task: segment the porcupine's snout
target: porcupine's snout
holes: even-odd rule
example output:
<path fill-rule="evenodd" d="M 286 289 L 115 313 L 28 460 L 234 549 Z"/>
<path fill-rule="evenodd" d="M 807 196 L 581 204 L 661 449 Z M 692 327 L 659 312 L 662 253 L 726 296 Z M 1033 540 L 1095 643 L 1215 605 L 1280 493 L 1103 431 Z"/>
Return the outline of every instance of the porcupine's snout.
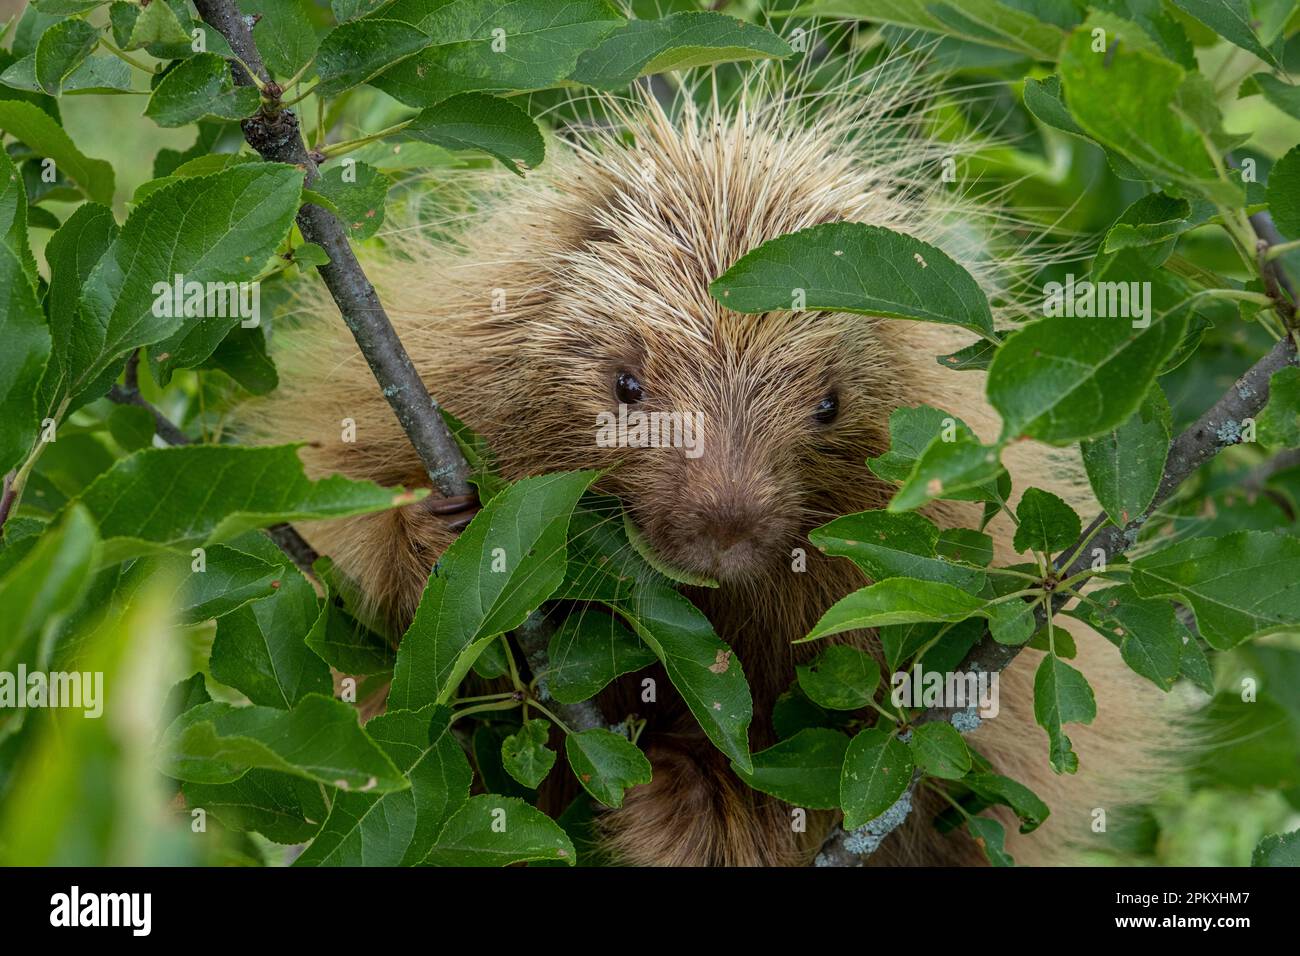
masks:
<path fill-rule="evenodd" d="M 698 458 L 682 460 L 677 494 L 671 508 L 657 505 L 658 520 L 645 529 L 663 555 L 676 566 L 726 582 L 755 576 L 775 559 L 780 541 L 791 530 L 781 505 L 783 494 L 781 481 L 740 449 L 724 447 L 712 447 Z"/>

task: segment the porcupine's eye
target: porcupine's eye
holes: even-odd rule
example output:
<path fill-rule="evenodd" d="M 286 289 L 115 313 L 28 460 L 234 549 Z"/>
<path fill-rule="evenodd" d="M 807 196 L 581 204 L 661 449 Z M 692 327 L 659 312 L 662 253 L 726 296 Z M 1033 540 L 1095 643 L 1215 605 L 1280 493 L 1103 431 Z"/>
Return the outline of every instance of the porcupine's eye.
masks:
<path fill-rule="evenodd" d="M 615 395 L 620 402 L 631 405 L 641 401 L 644 393 L 642 385 L 636 377 L 627 371 L 620 371 L 615 378 Z"/>
<path fill-rule="evenodd" d="M 820 424 L 829 424 L 834 421 L 839 411 L 838 395 L 834 392 L 830 392 L 818 402 L 812 417 L 814 421 Z"/>

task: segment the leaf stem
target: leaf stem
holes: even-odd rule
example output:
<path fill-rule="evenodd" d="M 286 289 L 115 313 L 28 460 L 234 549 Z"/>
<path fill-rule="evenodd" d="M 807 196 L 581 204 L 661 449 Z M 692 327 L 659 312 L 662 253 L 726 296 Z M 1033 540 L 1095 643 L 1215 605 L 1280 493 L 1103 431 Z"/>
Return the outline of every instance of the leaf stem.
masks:
<path fill-rule="evenodd" d="M 1270 246 L 1265 256 L 1265 261 L 1271 262 L 1286 253 L 1295 250 L 1300 249 L 1300 240 L 1294 240 L 1284 243 Z"/>
<path fill-rule="evenodd" d="M 551 720 L 567 735 L 571 735 L 573 732 L 563 721 L 550 710 L 543 705 L 535 698 L 530 698 L 526 700 L 527 706 L 533 707 Z"/>
<path fill-rule="evenodd" d="M 461 718 L 474 713 L 483 712 L 509 710 L 520 706 L 524 701 L 512 699 L 501 703 L 486 703 L 469 707 L 453 713 L 449 723 L 453 723 Z"/>
<path fill-rule="evenodd" d="M 280 107 L 289 107 L 299 102 L 314 93 L 319 83 L 310 87 L 298 95 L 290 99 L 280 101 Z"/>
<path fill-rule="evenodd" d="M 319 151 L 327 158 L 332 158 L 352 151 L 370 143 L 399 132 L 411 124 L 412 120 L 407 120 L 366 136 L 320 147 Z"/>
<path fill-rule="evenodd" d="M 152 76 L 156 75 L 158 70 L 147 65 L 132 57 L 101 35 L 98 41 L 99 45 L 106 49 L 111 53 L 131 66 L 136 69 Z"/>

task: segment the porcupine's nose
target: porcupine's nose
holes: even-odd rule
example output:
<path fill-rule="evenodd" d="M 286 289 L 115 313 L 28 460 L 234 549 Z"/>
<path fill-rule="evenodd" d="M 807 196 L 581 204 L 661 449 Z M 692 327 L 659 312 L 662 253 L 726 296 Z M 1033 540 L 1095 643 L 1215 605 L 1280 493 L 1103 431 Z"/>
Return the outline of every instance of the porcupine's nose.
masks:
<path fill-rule="evenodd" d="M 719 551 L 726 551 L 752 537 L 752 531 L 757 515 L 751 513 L 749 509 L 742 506 L 727 505 L 716 510 L 706 518 L 702 529 L 705 535 L 715 544 Z"/>

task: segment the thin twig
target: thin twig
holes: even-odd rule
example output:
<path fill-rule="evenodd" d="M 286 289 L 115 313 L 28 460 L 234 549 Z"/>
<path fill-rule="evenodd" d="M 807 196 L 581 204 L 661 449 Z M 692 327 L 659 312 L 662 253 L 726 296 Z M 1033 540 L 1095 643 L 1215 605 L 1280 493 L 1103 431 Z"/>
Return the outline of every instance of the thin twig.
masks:
<path fill-rule="evenodd" d="M 296 219 L 305 240 L 323 247 L 330 262 L 317 267 L 379 385 L 425 467 L 431 481 L 447 498 L 471 493 L 467 463 L 397 335 L 373 287 L 361 267 L 338 220 L 325 209 L 309 203 L 302 206 Z M 305 170 L 305 184 L 310 187 L 319 176 L 317 163 L 304 144 L 295 111 L 280 107 L 278 100 L 265 105 L 241 123 L 246 141 L 266 160 L 291 164 Z M 247 67 L 264 87 L 271 81 L 247 23 L 232 0 L 195 0 L 200 17 L 224 36 L 239 61 L 231 66 L 236 84 L 254 84 Z"/>
<path fill-rule="evenodd" d="M 3 489 L 0 493 L 0 537 L 3 537 L 4 527 L 16 497 L 14 486 L 16 471 L 10 471 L 3 477 Z"/>
<path fill-rule="evenodd" d="M 533 612 L 514 633 L 515 640 L 535 675 L 542 675 L 549 667 L 548 646 L 555 629 L 544 617 L 541 612 Z M 538 695 L 563 721 L 570 729 L 576 732 L 597 728 L 608 729 L 608 724 L 594 700 L 583 701 L 576 704 L 563 704 L 549 697 L 544 676 L 538 682 Z"/>

